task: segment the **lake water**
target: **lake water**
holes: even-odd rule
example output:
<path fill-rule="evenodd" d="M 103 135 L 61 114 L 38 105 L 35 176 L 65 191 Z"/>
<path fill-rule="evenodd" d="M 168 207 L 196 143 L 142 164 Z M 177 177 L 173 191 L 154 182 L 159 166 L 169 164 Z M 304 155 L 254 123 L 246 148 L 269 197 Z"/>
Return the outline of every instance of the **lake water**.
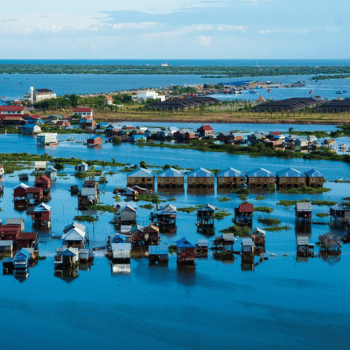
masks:
<path fill-rule="evenodd" d="M 256 200 L 257 194 L 250 194 L 247 199 L 255 205 L 275 208 L 272 214 L 254 213 L 254 226 L 263 227 L 256 221 L 260 216 L 277 218 L 291 229 L 277 232 L 267 232 L 266 239 L 267 260 L 255 266 L 252 271 L 243 271 L 239 255 L 232 264 L 215 261 L 210 252 L 208 259 L 197 259 L 195 269 L 177 269 L 176 255 L 170 256 L 169 267 L 148 266 L 148 258 L 131 258 L 130 273 L 118 273 L 118 267 L 110 264 L 102 251 L 97 251 L 93 266 L 80 268 L 77 278 L 62 278 L 54 276 L 53 257 L 61 242 L 52 238 L 52 233 L 61 234 L 63 227 L 73 221 L 74 216 L 80 213 L 77 209 L 77 197 L 71 196 L 68 190 L 72 184 L 82 185 L 83 181 L 73 177 L 73 167 L 66 167 L 51 191 L 52 230 L 38 232 L 40 255 L 48 257 L 29 270 L 29 278 L 22 282 L 9 275 L 0 275 L 1 294 L 0 301 L 0 326 L 3 331 L 2 349 L 22 349 L 24 338 L 29 349 L 61 349 L 69 344 L 79 349 L 114 348 L 121 346 L 126 349 L 152 349 L 156 348 L 179 349 L 249 349 L 256 346 L 262 349 L 311 349 L 348 348 L 350 337 L 350 318 L 347 288 L 349 283 L 350 246 L 343 245 L 341 259 L 337 262 L 313 258 L 304 263 L 296 261 L 296 243 L 294 223 L 294 209 L 276 205 L 281 199 L 308 199 L 339 201 L 350 195 L 349 185 L 329 182 L 324 185 L 332 191 L 317 195 L 287 195 L 276 192 L 264 194 L 265 200 Z M 151 148 L 125 144 L 118 147 L 106 143 L 99 149 L 91 149 L 77 143 L 63 142 L 52 148 L 37 148 L 35 138 L 15 135 L 0 135 L 1 152 L 24 152 L 87 159 L 112 160 L 134 164 L 144 160 L 149 164 L 160 166 L 169 163 L 188 168 L 202 166 L 211 169 L 221 169 L 232 166 L 246 172 L 260 165 L 274 172 L 291 165 L 302 171 L 315 167 L 329 180 L 340 177 L 349 178 L 350 165 L 338 162 L 306 161 L 299 159 L 251 158 L 247 156 L 235 156 L 218 153 Z M 215 192 L 209 194 L 188 192 L 164 195 L 165 199 L 176 198 L 171 203 L 179 208 L 209 203 L 232 214 L 241 201 L 236 194 Z M 193 243 L 202 238 L 213 239 L 197 232 L 195 213 L 189 214 L 178 212 L 176 234 L 161 234 L 162 243 L 172 244 L 183 236 Z M 6 175 L 4 195 L 0 200 L 0 218 L 23 217 L 27 231 L 31 230 L 31 218 L 24 212 L 16 212 L 13 207 L 13 187 L 19 183 L 17 174 Z M 86 224 L 89 234 L 91 247 L 105 245 L 108 234 L 114 233 L 113 225 L 109 224 L 113 215 L 107 212 L 99 215 L 99 221 L 93 224 Z M 105 167 L 104 171 L 114 170 L 118 173 L 107 177 L 109 182 L 103 186 L 100 201 L 106 204 L 113 204 L 113 187 L 125 187 L 127 175 L 118 168 Z M 319 235 L 327 232 L 329 227 L 313 224 L 309 242 L 316 243 Z M 138 223 L 148 226 L 150 210 L 138 207 Z M 232 224 L 231 216 L 215 222 L 215 234 Z M 326 222 L 330 219 L 316 217 L 316 213 L 328 212 L 328 206 L 314 206 L 313 219 Z M 228 197 L 232 201 L 220 202 L 221 197 Z M 235 250 L 240 250 L 240 240 L 235 245 Z M 28 184 L 33 185 L 34 179 L 31 175 Z M 69 135 L 59 135 L 63 141 Z"/>

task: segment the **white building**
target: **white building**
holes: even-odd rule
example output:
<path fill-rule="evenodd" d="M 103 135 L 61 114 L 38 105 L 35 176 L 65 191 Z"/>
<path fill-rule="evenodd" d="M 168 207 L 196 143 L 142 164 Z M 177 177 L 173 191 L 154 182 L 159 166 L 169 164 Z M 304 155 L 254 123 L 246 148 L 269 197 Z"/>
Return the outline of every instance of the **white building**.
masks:
<path fill-rule="evenodd" d="M 140 93 L 132 96 L 133 100 L 135 100 L 139 101 L 139 102 L 148 100 L 149 99 L 154 99 L 152 100 L 160 99 L 161 101 L 165 101 L 165 95 L 159 95 L 157 92 L 153 91 L 144 91 Z"/>
<path fill-rule="evenodd" d="M 48 99 L 57 98 L 56 93 L 51 90 L 47 89 L 35 89 L 32 87 L 31 86 L 29 92 L 24 95 L 23 99 L 24 101 L 33 103 L 35 102 L 39 102 L 43 100 Z"/>
<path fill-rule="evenodd" d="M 53 145 L 58 144 L 57 135 L 57 133 L 43 133 L 37 135 L 37 144 L 41 146 L 48 145 Z"/>
<path fill-rule="evenodd" d="M 86 107 L 78 107 L 73 109 L 73 115 L 75 115 L 83 117 L 87 116 L 89 117 L 93 117 L 93 113 L 92 108 Z"/>

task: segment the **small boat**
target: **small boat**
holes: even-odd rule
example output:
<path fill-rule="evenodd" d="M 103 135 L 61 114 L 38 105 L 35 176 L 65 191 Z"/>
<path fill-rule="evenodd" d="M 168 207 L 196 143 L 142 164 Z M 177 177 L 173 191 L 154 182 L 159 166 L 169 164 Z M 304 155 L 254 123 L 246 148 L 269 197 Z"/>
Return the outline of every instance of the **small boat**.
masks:
<path fill-rule="evenodd" d="M 313 90 L 310 90 L 309 93 L 312 94 L 316 91 Z"/>
<path fill-rule="evenodd" d="M 268 89 L 267 92 L 272 92 L 272 90 L 270 89 Z"/>
<path fill-rule="evenodd" d="M 250 93 L 257 94 L 257 92 L 256 91 L 252 89 L 253 90 L 249 90 Z"/>
<path fill-rule="evenodd" d="M 342 94 L 342 91 L 336 91 L 336 94 Z"/>
<path fill-rule="evenodd" d="M 347 90 L 343 90 L 343 93 L 347 93 Z"/>

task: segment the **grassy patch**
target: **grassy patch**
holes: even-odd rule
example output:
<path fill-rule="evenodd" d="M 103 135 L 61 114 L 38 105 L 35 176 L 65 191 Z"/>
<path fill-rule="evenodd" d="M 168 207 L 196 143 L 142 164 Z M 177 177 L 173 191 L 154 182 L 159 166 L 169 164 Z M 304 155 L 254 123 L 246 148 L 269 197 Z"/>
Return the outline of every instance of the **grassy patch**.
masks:
<path fill-rule="evenodd" d="M 177 246 L 172 244 L 173 245 L 170 245 L 168 249 L 169 249 L 169 253 L 172 254 L 177 252 Z"/>
<path fill-rule="evenodd" d="M 323 200 L 325 201 L 318 200 L 314 200 L 310 202 L 314 205 L 321 206 L 323 205 L 328 206 L 332 206 L 336 204 L 337 204 L 337 202 L 331 201 L 327 201 Z"/>
<path fill-rule="evenodd" d="M 270 207 L 254 207 L 254 211 L 257 212 L 262 212 L 271 214 L 269 213 L 273 212 L 274 209 Z"/>
<path fill-rule="evenodd" d="M 147 204 L 139 206 L 141 207 L 141 208 L 150 210 L 154 208 L 155 207 L 151 204 Z"/>
<path fill-rule="evenodd" d="M 264 229 L 267 231 L 273 232 L 275 231 L 279 231 L 286 230 L 290 229 L 290 226 L 286 225 L 287 226 L 280 226 L 268 227 Z"/>
<path fill-rule="evenodd" d="M 277 203 L 277 205 L 281 205 L 287 207 L 294 206 L 298 203 L 305 202 L 310 202 L 307 200 L 279 200 L 281 201 Z"/>
<path fill-rule="evenodd" d="M 317 218 L 318 217 L 322 217 L 320 218 L 325 217 L 331 215 L 328 213 L 316 213 Z"/>
<path fill-rule="evenodd" d="M 251 227 L 248 226 L 234 225 L 220 231 L 222 233 L 232 233 L 236 236 L 242 237 L 243 236 L 248 236 L 250 231 L 251 231 Z"/>
<path fill-rule="evenodd" d="M 214 213 L 214 219 L 219 220 L 221 220 L 225 218 L 226 217 L 231 216 L 231 213 L 230 213 L 225 210 L 221 210 L 219 211 Z"/>
<path fill-rule="evenodd" d="M 93 222 L 98 221 L 98 218 L 92 217 L 94 216 L 86 215 L 81 215 L 79 216 L 75 216 L 74 219 L 75 221 L 82 222 Z"/>
<path fill-rule="evenodd" d="M 290 194 L 318 194 L 331 191 L 331 189 L 327 188 L 315 188 L 304 186 L 303 186 L 299 188 L 294 188 L 283 191 L 283 193 Z"/>
<path fill-rule="evenodd" d="M 260 195 L 255 198 L 257 200 L 264 200 L 265 198 L 266 197 Z"/>
<path fill-rule="evenodd" d="M 193 212 L 197 210 L 197 207 L 185 207 L 181 208 L 177 208 L 177 211 L 188 213 L 188 214 Z"/>
<path fill-rule="evenodd" d="M 226 197 L 223 197 L 218 199 L 220 202 L 225 202 L 232 201 L 232 199 Z"/>
<path fill-rule="evenodd" d="M 94 204 L 96 205 L 92 205 L 88 206 L 88 209 L 97 210 L 101 211 L 106 212 L 114 213 L 114 206 L 112 205 Z"/>
<path fill-rule="evenodd" d="M 149 194 L 145 193 L 147 194 L 141 194 L 137 195 L 137 200 L 140 201 L 144 201 L 154 203 L 161 203 L 166 201 L 162 199 L 162 197 L 156 194 Z"/>
<path fill-rule="evenodd" d="M 258 222 L 264 225 L 265 226 L 272 226 L 280 224 L 281 222 L 280 220 L 273 218 L 260 218 L 259 216 L 258 221 Z"/>

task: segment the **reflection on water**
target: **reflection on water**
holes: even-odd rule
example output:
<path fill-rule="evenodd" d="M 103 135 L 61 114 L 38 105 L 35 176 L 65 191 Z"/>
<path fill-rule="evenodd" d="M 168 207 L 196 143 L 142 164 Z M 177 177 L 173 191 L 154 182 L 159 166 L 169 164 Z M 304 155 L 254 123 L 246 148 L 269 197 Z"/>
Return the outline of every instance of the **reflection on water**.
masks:
<path fill-rule="evenodd" d="M 69 269 L 55 269 L 54 274 L 54 276 L 59 278 L 69 284 L 79 277 L 79 267 L 75 267 L 77 268 Z"/>

